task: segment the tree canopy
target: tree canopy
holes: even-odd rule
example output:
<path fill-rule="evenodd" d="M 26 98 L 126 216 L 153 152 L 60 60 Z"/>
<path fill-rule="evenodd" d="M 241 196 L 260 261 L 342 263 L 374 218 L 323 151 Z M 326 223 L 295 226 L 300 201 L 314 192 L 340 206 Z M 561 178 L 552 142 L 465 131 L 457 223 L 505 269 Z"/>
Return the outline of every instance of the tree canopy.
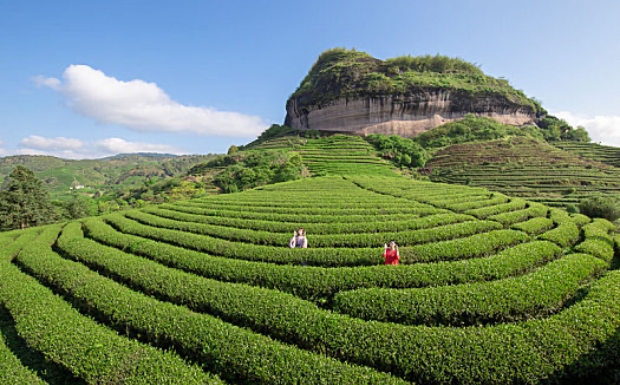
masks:
<path fill-rule="evenodd" d="M 50 200 L 48 192 L 44 189 L 42 181 L 35 177 L 34 173 L 29 169 L 23 166 L 19 165 L 8 175 L 6 184 L 4 188 L 0 193 L 0 226 L 3 230 L 16 229 L 21 229 L 53 222 L 55 218 L 55 212 Z"/>

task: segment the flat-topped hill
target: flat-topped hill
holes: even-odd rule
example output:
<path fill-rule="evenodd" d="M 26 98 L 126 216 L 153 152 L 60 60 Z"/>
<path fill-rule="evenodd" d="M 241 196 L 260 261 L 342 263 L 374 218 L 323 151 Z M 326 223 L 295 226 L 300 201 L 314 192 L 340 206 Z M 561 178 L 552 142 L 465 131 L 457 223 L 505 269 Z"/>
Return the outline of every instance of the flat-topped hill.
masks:
<path fill-rule="evenodd" d="M 539 104 L 526 96 L 523 92 L 515 89 L 504 79 L 497 79 L 485 74 L 476 66 L 463 60 L 444 56 L 400 57 L 383 61 L 372 57 L 366 53 L 353 50 L 333 49 L 322 54 L 287 102 L 287 114 L 285 124 L 296 129 L 309 129 L 346 132 L 361 134 L 381 133 L 412 137 L 423 131 L 460 118 L 469 113 L 491 117 L 501 122 L 517 125 L 532 123 L 537 115 L 544 112 Z"/>

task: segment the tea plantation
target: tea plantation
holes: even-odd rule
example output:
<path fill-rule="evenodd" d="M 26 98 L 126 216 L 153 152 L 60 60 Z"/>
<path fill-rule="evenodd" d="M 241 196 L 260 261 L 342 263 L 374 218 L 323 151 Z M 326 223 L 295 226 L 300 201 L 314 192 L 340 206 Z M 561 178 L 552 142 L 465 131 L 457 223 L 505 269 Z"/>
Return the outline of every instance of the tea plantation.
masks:
<path fill-rule="evenodd" d="M 545 143 L 526 138 L 511 138 L 500 140 L 454 145 L 442 149 L 436 152 L 433 159 L 425 165 L 433 170 L 432 181 L 454 183 L 483 187 L 512 196 L 521 197 L 555 207 L 565 207 L 572 204 L 577 205 L 584 199 L 597 195 L 617 195 L 620 190 L 620 170 L 613 166 L 617 153 L 612 152 L 613 148 L 587 143 L 556 143 L 557 148 Z"/>
<path fill-rule="evenodd" d="M 398 177 L 347 176 L 314 178 L 272 185 L 240 193 L 210 197 L 0 235 L 0 375 L 4 383 L 189 384 L 478 384 L 611 383 L 620 376 L 620 275 L 613 253 L 619 239 L 611 222 L 591 219 L 479 188 L 414 181 Z M 392 239 L 400 245 L 401 265 L 385 266 L 382 258 L 383 244 Z M 289 249 L 287 245 L 294 229 L 303 226 L 308 233 L 309 249 Z"/>

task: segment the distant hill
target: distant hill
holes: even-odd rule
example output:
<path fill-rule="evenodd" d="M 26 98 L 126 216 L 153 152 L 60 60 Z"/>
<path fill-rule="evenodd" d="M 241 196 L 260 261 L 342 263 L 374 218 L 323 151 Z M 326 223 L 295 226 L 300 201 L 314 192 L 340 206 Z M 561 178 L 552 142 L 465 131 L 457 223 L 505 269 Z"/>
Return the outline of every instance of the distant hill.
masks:
<path fill-rule="evenodd" d="M 36 176 L 44 181 L 53 198 L 62 199 L 70 196 L 72 188 L 79 188 L 84 195 L 104 195 L 113 192 L 140 186 L 148 181 L 153 182 L 183 174 L 195 164 L 211 159 L 216 155 L 203 155 L 181 156 L 162 154 L 141 153 L 139 154 L 122 154 L 106 158 L 77 160 L 63 159 L 50 156 L 34 156 L 28 155 L 12 156 L 0 158 L 0 178 L 4 179 L 13 169 L 17 165 L 22 165 L 34 171 Z"/>

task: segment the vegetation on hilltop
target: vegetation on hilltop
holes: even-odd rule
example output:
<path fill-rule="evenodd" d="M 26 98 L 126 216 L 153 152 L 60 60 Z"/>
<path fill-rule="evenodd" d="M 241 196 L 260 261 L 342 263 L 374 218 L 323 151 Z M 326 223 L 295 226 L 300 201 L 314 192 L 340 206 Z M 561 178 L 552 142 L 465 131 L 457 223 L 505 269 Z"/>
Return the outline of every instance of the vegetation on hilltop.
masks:
<path fill-rule="evenodd" d="M 444 147 L 455 144 L 472 142 L 493 140 L 513 136 L 520 136 L 543 140 L 543 135 L 537 126 L 531 126 L 517 127 L 510 125 L 500 123 L 493 119 L 485 117 L 477 117 L 472 114 L 468 114 L 463 119 L 447 123 L 425 132 L 412 139 L 423 147 L 428 149 Z"/>
<path fill-rule="evenodd" d="M 390 96 L 397 98 L 407 97 L 423 92 L 449 90 L 454 92 L 456 97 L 467 99 L 484 96 L 502 98 L 505 104 L 517 105 L 530 110 L 533 114 L 542 115 L 546 112 L 538 102 L 527 97 L 522 91 L 514 89 L 507 80 L 486 75 L 475 65 L 458 58 L 453 58 L 441 55 L 416 57 L 404 56 L 383 61 L 375 58 L 364 52 L 339 48 L 335 48 L 326 51 L 321 54 L 290 99 L 296 99 L 300 105 L 323 105 L 339 98 Z"/>

